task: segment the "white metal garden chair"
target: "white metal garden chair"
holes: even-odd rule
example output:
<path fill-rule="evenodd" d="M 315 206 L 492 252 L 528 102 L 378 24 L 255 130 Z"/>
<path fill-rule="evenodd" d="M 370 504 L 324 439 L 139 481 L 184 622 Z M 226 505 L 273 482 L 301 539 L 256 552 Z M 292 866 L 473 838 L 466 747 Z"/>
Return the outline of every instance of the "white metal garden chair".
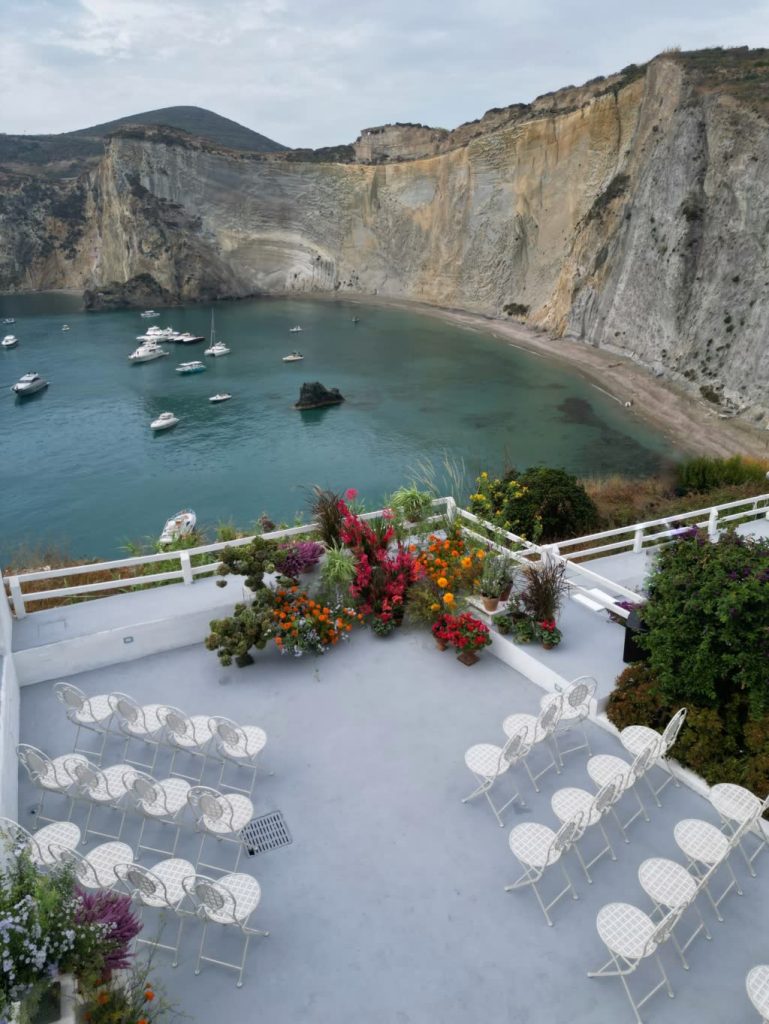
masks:
<path fill-rule="evenodd" d="M 638 870 L 639 883 L 653 904 L 652 918 L 664 918 L 668 912 L 674 911 L 681 915 L 691 906 L 699 920 L 698 926 L 684 942 L 679 944 L 673 930 L 670 935 L 687 970 L 688 968 L 683 955 L 700 932 L 704 932 L 706 938 L 709 942 L 712 937 L 696 902 L 696 898 L 702 887 L 702 880 L 694 877 L 687 869 L 677 862 L 667 858 L 649 858 L 642 862 Z"/>
<path fill-rule="evenodd" d="M 597 685 L 596 678 L 589 676 L 580 676 L 572 681 L 565 687 L 555 682 L 556 694 L 545 694 L 541 699 L 541 708 L 544 709 L 561 695 L 563 699 L 560 716 L 553 734 L 553 740 L 560 765 L 563 767 L 563 756 L 584 749 L 591 755 L 592 751 L 587 733 L 584 727 L 584 722 L 589 716 Z M 577 727 L 582 735 L 584 742 L 562 750 L 557 737 Z"/>
<path fill-rule="evenodd" d="M 13 845 L 14 853 L 26 852 L 37 868 L 51 867 L 61 862 L 57 851 L 75 849 L 80 842 L 81 832 L 77 825 L 69 821 L 52 823 L 43 827 L 33 834 L 12 819 L 0 817 L 0 834 L 5 834 Z"/>
<path fill-rule="evenodd" d="M 564 697 L 560 694 L 552 694 L 548 703 L 543 707 L 538 716 L 521 713 L 512 714 L 506 717 L 502 724 L 503 731 L 509 737 L 519 732 L 525 726 L 529 738 L 530 752 L 542 745 L 547 745 L 550 755 L 550 761 L 536 775 L 531 772 L 525 755 L 523 759 L 524 766 L 536 791 L 540 792 L 536 781 L 549 770 L 554 767 L 558 775 L 561 769 L 553 736 L 563 711 Z"/>
<path fill-rule="evenodd" d="M 478 783 L 476 789 L 466 797 L 462 798 L 462 803 L 466 803 L 478 796 L 484 795 L 500 827 L 504 826 L 501 815 L 507 807 L 520 798 L 517 788 L 509 799 L 500 806 L 495 805 L 490 795 L 490 791 L 498 779 L 512 767 L 524 760 L 531 747 L 528 737 L 528 728 L 524 723 L 517 732 L 510 736 L 503 748 L 493 744 L 477 744 L 468 749 L 465 754 L 465 764 L 475 777 Z"/>
<path fill-rule="evenodd" d="M 125 843 L 116 841 L 102 844 L 94 848 L 84 855 L 72 849 L 52 848 L 59 861 L 72 864 L 76 880 L 84 888 L 99 890 L 117 889 L 121 882 L 115 870 L 118 865 L 131 863 L 133 858 L 132 848 Z"/>
<path fill-rule="evenodd" d="M 268 936 L 270 932 L 248 927 L 248 920 L 259 904 L 261 897 L 261 889 L 256 879 L 245 873 L 231 873 L 217 880 L 199 875 L 191 879 L 184 879 L 183 887 L 195 905 L 195 913 L 204 921 L 195 973 L 200 974 L 200 964 L 204 961 L 231 968 L 239 972 L 236 987 L 242 987 L 244 968 L 250 939 L 252 935 Z M 208 926 L 212 923 L 238 928 L 244 937 L 242 957 L 239 964 L 204 955 L 204 946 Z"/>
<path fill-rule="evenodd" d="M 657 757 L 658 737 L 656 745 L 649 745 L 639 753 L 631 764 L 618 756 L 602 754 L 591 757 L 587 763 L 588 774 L 597 787 L 602 787 L 611 781 L 619 781 L 622 786 L 622 796 L 632 790 L 638 804 L 638 810 L 623 823 L 612 806 L 612 814 L 619 827 L 625 841 L 629 842 L 626 830 L 639 816 L 643 816 L 644 820 L 648 822 L 649 818 L 644 805 L 637 790 L 637 783 L 641 778 L 645 778 L 646 773 Z"/>
<path fill-rule="evenodd" d="M 108 701 L 113 713 L 113 723 L 118 734 L 125 738 L 122 760 L 151 772 L 153 772 L 163 731 L 163 725 L 158 716 L 158 712 L 162 705 L 156 704 L 139 705 L 132 697 L 122 693 L 116 692 L 109 695 Z M 127 754 L 131 741 L 139 741 L 152 751 L 152 760 L 148 762 L 133 760 Z"/>
<path fill-rule="evenodd" d="M 719 920 L 723 921 L 719 908 L 724 899 L 733 888 L 741 897 L 743 893 L 729 861 L 729 856 L 745 834 L 753 827 L 754 818 L 746 818 L 729 837 L 714 825 L 701 819 L 685 819 L 677 823 L 674 829 L 674 840 L 687 858 L 687 866 L 701 882 L 701 886 L 708 898 Z M 714 897 L 710 890 L 710 878 L 721 864 L 725 867 L 731 878 L 730 882 L 718 897 Z"/>
<path fill-rule="evenodd" d="M 65 767 L 66 762 L 88 764 L 87 759 L 81 755 L 73 754 L 59 756 L 53 759 L 37 748 L 26 744 L 19 744 L 16 749 L 18 758 L 25 769 L 31 782 L 41 791 L 40 801 L 32 813 L 36 816 L 36 820 L 51 822 L 58 820 L 43 815 L 44 798 L 49 792 L 65 796 L 69 799 L 67 819 L 71 816 L 73 779 Z"/>
<path fill-rule="evenodd" d="M 524 870 L 519 879 L 504 888 L 507 893 L 526 886 L 531 886 L 548 925 L 552 927 L 553 923 L 549 914 L 550 909 L 565 895 L 570 892 L 574 901 L 579 897 L 561 860 L 562 855 L 577 842 L 584 829 L 582 814 L 578 813 L 572 820 L 565 822 L 557 832 L 547 826 L 533 822 L 521 823 L 512 829 L 509 836 L 510 849 Z M 548 867 L 558 862 L 567 885 L 546 905 L 537 887 Z"/>
<path fill-rule="evenodd" d="M 769 805 L 769 796 L 762 800 L 743 787 L 729 783 L 713 785 L 708 795 L 712 805 L 718 813 L 726 829 L 731 833 L 748 818 L 753 818 L 754 824 L 745 836 L 749 834 L 758 839 L 758 844 L 751 855 L 746 852 L 741 841 L 738 845 L 750 873 L 755 878 L 753 862 L 763 848 L 769 848 L 769 843 L 763 821 L 763 815 Z"/>
<path fill-rule="evenodd" d="M 605 815 L 609 813 L 624 791 L 622 780 L 609 780 L 597 793 L 574 787 L 560 789 L 551 797 L 551 806 L 557 818 L 564 824 L 573 819 L 578 815 L 582 816 L 583 833 L 596 826 L 600 829 L 606 845 L 586 863 L 579 848 L 578 842 L 574 841 L 574 850 L 589 884 L 593 884 L 588 870 L 607 852 L 615 862 L 616 856 L 602 822 Z"/>
<path fill-rule="evenodd" d="M 83 691 L 66 681 L 60 681 L 53 686 L 54 694 L 66 709 L 67 717 L 77 728 L 73 749 L 73 753 L 81 753 L 100 762 L 103 755 L 113 713 L 106 694 L 88 697 Z M 101 737 L 101 743 L 97 751 L 77 747 L 82 728 Z"/>
<path fill-rule="evenodd" d="M 201 867 L 222 871 L 220 866 L 207 863 L 202 860 L 203 848 L 207 837 L 235 844 L 237 851 L 233 870 L 237 869 L 243 848 L 240 831 L 253 817 L 254 809 L 251 800 L 239 793 L 223 794 L 209 787 L 196 786 L 189 789 L 187 798 L 196 818 L 196 829 L 202 832 L 201 840 L 195 865 L 196 871 Z"/>
<path fill-rule="evenodd" d="M 769 965 L 758 965 L 751 968 L 746 977 L 746 988 L 747 994 L 753 1006 L 762 1018 L 762 1024 L 769 1024 Z"/>
<path fill-rule="evenodd" d="M 144 817 L 137 841 L 137 849 L 164 854 L 170 857 L 175 857 L 180 831 L 179 821 L 188 804 L 189 782 L 181 778 L 173 777 L 163 780 L 159 780 L 130 767 L 124 774 L 123 783 L 135 809 Z M 174 833 L 173 847 L 169 850 L 148 845 L 142 842 L 147 821 L 154 821 L 172 826 Z"/>
<path fill-rule="evenodd" d="M 138 935 L 136 942 L 171 951 L 175 955 L 171 966 L 178 967 L 178 957 L 185 917 L 190 916 L 192 912 L 182 910 L 181 906 L 186 897 L 183 885 L 185 879 L 195 878 L 194 866 L 189 861 L 178 858 L 169 858 L 154 865 L 151 870 L 135 863 L 118 864 L 115 869 L 118 877 L 130 892 L 133 900 L 140 906 L 140 918 L 145 907 L 172 914 L 179 919 L 175 942 L 171 945 L 161 942 L 159 937 L 150 939 Z"/>
<path fill-rule="evenodd" d="M 637 1024 L 643 1024 L 639 1009 L 664 986 L 670 998 L 675 996 L 659 955 L 658 950 L 670 937 L 680 915 L 673 911 L 656 924 L 651 917 L 635 906 L 627 903 L 610 903 L 601 908 L 596 919 L 596 926 L 600 937 L 610 954 L 610 960 L 596 971 L 588 972 L 588 978 L 619 977 L 634 1012 Z M 638 1002 L 633 998 L 626 978 L 636 970 L 641 962 L 651 956 L 655 957 L 662 979 Z"/>
<path fill-rule="evenodd" d="M 212 738 L 209 726 L 209 716 L 205 715 L 189 716 L 178 708 L 169 706 L 162 706 L 157 710 L 158 717 L 164 726 L 163 741 L 173 752 L 169 771 L 170 775 L 178 775 L 198 784 L 202 779 Z M 200 760 L 200 771 L 197 776 L 187 775 L 175 769 L 176 759 L 179 753 L 185 753 Z"/>
<path fill-rule="evenodd" d="M 251 796 L 255 784 L 257 771 L 261 768 L 258 759 L 267 742 L 267 736 L 263 729 L 256 726 L 242 726 L 226 718 L 215 716 L 209 718 L 209 727 L 215 750 L 221 761 L 221 769 L 217 785 Z M 251 787 L 245 788 L 223 783 L 227 763 L 252 770 Z"/>
<path fill-rule="evenodd" d="M 629 726 L 621 730 L 620 739 L 625 749 L 635 757 L 649 744 L 658 743 L 658 755 L 655 764 L 666 772 L 666 778 L 657 788 L 652 790 L 656 798 L 672 780 L 676 788 L 680 785 L 666 758 L 670 750 L 676 742 L 687 715 L 687 708 L 680 708 L 668 723 L 662 734 L 646 726 L 636 725 Z"/>
<path fill-rule="evenodd" d="M 73 795 L 88 804 L 88 812 L 83 833 L 83 842 L 87 841 L 89 833 L 103 838 L 117 840 L 121 838 L 125 820 L 126 811 L 124 799 L 128 791 L 125 782 L 125 774 L 133 769 L 126 763 L 115 765 L 103 769 L 89 762 L 82 763 L 78 757 L 72 756 L 65 760 L 64 768 L 71 779 L 73 787 Z M 116 833 L 99 831 L 90 827 L 93 814 L 96 807 L 117 810 L 120 815 L 120 824 Z"/>

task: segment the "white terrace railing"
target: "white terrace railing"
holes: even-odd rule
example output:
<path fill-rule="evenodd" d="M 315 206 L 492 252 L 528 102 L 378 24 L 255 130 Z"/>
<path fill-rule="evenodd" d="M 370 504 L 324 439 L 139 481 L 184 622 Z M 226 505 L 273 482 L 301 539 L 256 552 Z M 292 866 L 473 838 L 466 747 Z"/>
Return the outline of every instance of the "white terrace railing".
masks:
<path fill-rule="evenodd" d="M 704 527 L 714 539 L 723 523 L 769 517 L 769 493 L 758 496 L 546 545 L 537 545 L 492 524 L 459 507 L 451 496 L 434 499 L 433 505 L 440 510 L 426 521 L 458 520 L 462 533 L 480 544 L 507 554 L 522 563 L 543 559 L 556 559 L 568 565 L 567 585 L 573 596 L 595 610 L 606 610 L 625 618 L 629 612 L 618 603 L 621 599 L 643 604 L 643 596 L 588 568 L 579 561 L 607 553 L 636 552 L 662 545 L 692 526 Z M 42 569 L 10 576 L 6 580 L 14 614 L 18 620 L 27 614 L 27 604 L 52 599 L 65 599 L 112 590 L 123 590 L 161 583 L 193 584 L 196 578 L 213 575 L 222 564 L 215 555 L 225 548 L 247 545 L 254 537 L 250 536 L 192 548 L 56 569 Z M 315 522 L 263 534 L 264 539 L 283 539 L 310 534 L 318 528 Z M 141 575 L 125 575 L 131 568 L 155 565 L 173 563 L 173 569 Z M 48 580 L 66 580 L 68 585 L 25 592 L 24 585 Z M 73 585 L 68 582 L 74 577 L 108 572 L 112 578 Z M 364 519 L 378 518 L 383 510 L 363 514 Z"/>

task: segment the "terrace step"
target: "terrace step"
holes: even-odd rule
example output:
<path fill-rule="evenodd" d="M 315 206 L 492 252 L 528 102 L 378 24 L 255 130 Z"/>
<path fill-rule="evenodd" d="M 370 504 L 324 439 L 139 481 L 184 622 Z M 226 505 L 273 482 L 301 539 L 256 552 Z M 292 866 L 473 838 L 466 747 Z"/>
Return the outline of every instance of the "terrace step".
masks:
<path fill-rule="evenodd" d="M 578 593 L 574 592 L 570 595 L 571 599 L 583 605 L 593 611 L 598 611 L 607 610 L 604 601 L 614 602 L 615 598 L 611 595 L 597 588 L 589 588 L 586 593 Z M 586 595 L 591 594 L 595 597 L 603 599 L 603 601 L 595 601 Z"/>

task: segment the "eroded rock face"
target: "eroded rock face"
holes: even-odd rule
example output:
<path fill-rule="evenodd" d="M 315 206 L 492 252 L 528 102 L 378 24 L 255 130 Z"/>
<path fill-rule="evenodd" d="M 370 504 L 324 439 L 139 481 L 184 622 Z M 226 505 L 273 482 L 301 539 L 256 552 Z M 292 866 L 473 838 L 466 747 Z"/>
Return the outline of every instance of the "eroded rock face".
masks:
<path fill-rule="evenodd" d="M 299 399 L 294 407 L 300 410 L 320 408 L 327 406 L 339 404 L 345 400 L 337 388 L 328 389 L 319 382 L 305 383 L 301 386 Z"/>
<path fill-rule="evenodd" d="M 0 214 L 0 288 L 76 287 L 138 305 L 260 294 L 331 292 L 400 297 L 518 319 L 619 352 L 709 397 L 757 417 L 769 411 L 769 361 L 765 357 L 768 315 L 769 133 L 761 105 L 745 101 L 739 90 L 704 85 L 689 61 L 663 56 L 649 65 L 588 86 L 562 90 L 529 106 L 501 108 L 451 132 L 397 125 L 382 134 L 388 150 L 370 155 L 379 163 L 333 162 L 229 151 L 164 132 L 135 132 L 114 137 L 95 172 L 51 195 L 29 196 L 23 187 L 11 189 Z M 66 188 L 80 190 L 68 221 Z"/>

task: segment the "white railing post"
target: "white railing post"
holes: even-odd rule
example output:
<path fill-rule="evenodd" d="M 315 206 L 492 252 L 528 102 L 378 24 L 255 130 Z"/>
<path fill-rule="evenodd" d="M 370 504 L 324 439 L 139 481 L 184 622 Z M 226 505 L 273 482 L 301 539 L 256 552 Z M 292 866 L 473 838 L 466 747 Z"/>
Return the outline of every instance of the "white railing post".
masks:
<path fill-rule="evenodd" d="M 634 534 L 633 547 L 633 552 L 638 553 L 642 551 L 643 547 L 644 530 L 641 528 L 636 530 Z"/>
<path fill-rule="evenodd" d="M 194 581 L 191 564 L 190 556 L 187 550 L 182 550 L 179 555 L 184 584 L 192 584 Z"/>
<path fill-rule="evenodd" d="M 710 540 L 713 541 L 717 540 L 718 536 L 718 507 L 713 507 L 710 512 L 708 522 L 708 535 Z"/>
<path fill-rule="evenodd" d="M 453 525 L 456 517 L 456 502 L 453 496 L 446 496 L 446 516 L 449 524 Z"/>
<path fill-rule="evenodd" d="M 24 596 L 21 589 L 21 585 L 18 576 L 13 576 L 9 578 L 9 584 L 14 614 L 18 620 L 26 616 L 26 612 L 24 600 Z"/>

